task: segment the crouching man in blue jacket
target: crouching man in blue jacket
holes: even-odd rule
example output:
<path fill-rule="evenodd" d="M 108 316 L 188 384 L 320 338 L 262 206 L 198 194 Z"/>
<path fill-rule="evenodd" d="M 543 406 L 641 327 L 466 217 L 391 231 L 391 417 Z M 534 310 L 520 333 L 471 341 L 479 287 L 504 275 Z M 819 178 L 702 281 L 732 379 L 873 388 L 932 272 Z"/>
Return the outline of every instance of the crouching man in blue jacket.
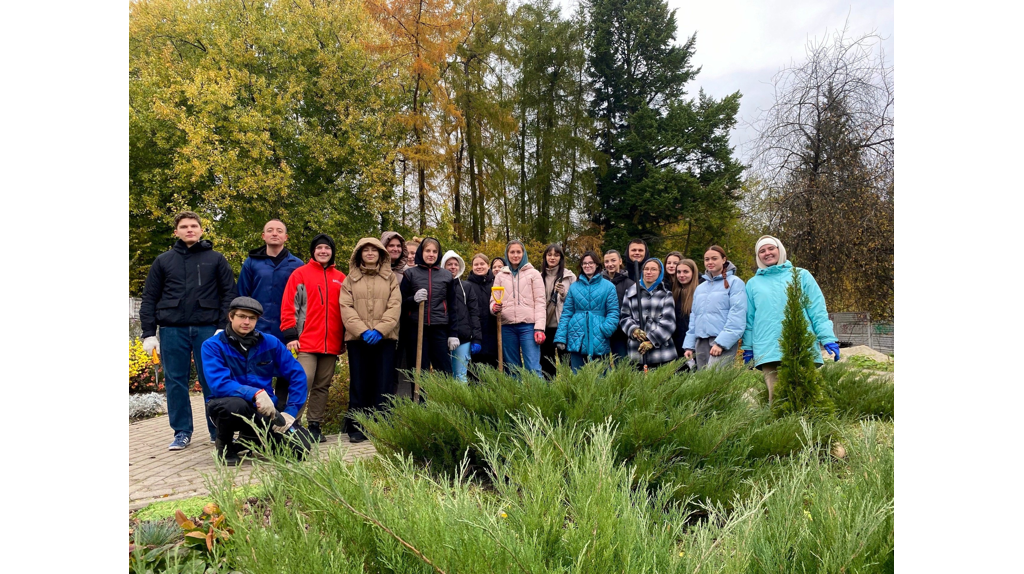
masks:
<path fill-rule="evenodd" d="M 234 442 L 234 433 L 238 431 L 240 440 L 260 444 L 259 435 L 249 422 L 262 429 L 270 428 L 269 437 L 275 442 L 286 441 L 301 459 L 309 449 L 308 431 L 295 423 L 295 417 L 305 402 L 307 383 L 304 369 L 280 340 L 272 335 L 262 333 L 254 328 L 263 312 L 262 304 L 250 297 L 237 297 L 230 303 L 227 326 L 224 331 L 205 341 L 202 347 L 203 366 L 212 397 L 208 405 L 209 416 L 217 428 L 216 448 L 218 457 L 231 466 L 237 465 L 246 447 Z M 275 376 L 288 381 L 288 401 L 283 411 L 276 410 L 273 383 Z"/>

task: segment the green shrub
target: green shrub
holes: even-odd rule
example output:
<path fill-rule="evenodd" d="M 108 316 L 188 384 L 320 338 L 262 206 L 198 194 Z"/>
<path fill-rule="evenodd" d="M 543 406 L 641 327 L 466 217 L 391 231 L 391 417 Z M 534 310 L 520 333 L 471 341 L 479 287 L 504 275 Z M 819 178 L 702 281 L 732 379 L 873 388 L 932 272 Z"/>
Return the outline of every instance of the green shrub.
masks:
<path fill-rule="evenodd" d="M 815 359 L 815 352 L 819 352 L 816 337 L 809 329 L 809 323 L 804 310 L 811 305 L 807 295 L 803 292 L 798 268 L 794 266 L 792 272 L 792 278 L 787 288 L 787 299 L 782 326 L 782 333 L 779 340 L 782 356 L 778 369 L 778 378 L 774 388 L 772 411 L 777 417 L 795 413 L 812 412 L 820 414 L 830 412 L 832 405 L 823 390 Z"/>
<path fill-rule="evenodd" d="M 892 443 L 876 422 L 865 423 L 841 438 L 850 448 L 845 462 L 820 456 L 823 448 L 806 422 L 798 426 L 803 445 L 792 457 L 764 460 L 761 475 L 746 482 L 747 493 L 730 504 L 702 503 L 695 507 L 676 501 L 679 484 L 654 485 L 632 464 L 619 463 L 620 426 L 610 420 L 596 424 L 552 420 L 540 414 L 540 407 L 530 407 L 531 414 L 511 415 L 507 433 L 495 439 L 477 438 L 488 481 L 471 471 L 468 461 L 457 464 L 452 473 L 437 473 L 423 468 L 410 457 L 389 455 L 347 464 L 335 457 L 299 464 L 271 455 L 269 465 L 258 468 L 268 493 L 258 509 L 232 495 L 229 481 L 214 484 L 212 494 L 235 532 L 225 544 L 230 568 L 251 573 L 392 572 L 665 572 L 892 571 L 894 555 L 893 508 L 894 492 Z"/>
<path fill-rule="evenodd" d="M 481 445 L 488 442 L 503 444 L 511 438 L 516 417 L 535 413 L 546 420 L 594 426 L 610 419 L 618 429 L 614 446 L 615 463 L 628 462 L 655 487 L 670 483 L 680 485 L 674 492 L 675 499 L 731 504 L 735 494 L 749 490 L 744 482 L 762 476 L 764 463 L 778 457 L 787 457 L 802 447 L 802 433 L 797 414 L 774 421 L 762 398 L 763 379 L 760 373 L 739 368 L 706 369 L 695 373 L 676 373 L 674 364 L 655 369 L 644 375 L 624 363 L 609 369 L 608 364 L 594 361 L 575 374 L 563 366 L 551 383 L 526 372 L 518 380 L 485 367 L 478 370 L 481 384 L 467 386 L 440 375 L 424 373 L 421 383 L 426 399 L 423 404 L 399 397 L 390 412 L 357 416 L 380 454 L 409 456 L 435 473 L 455 474 L 464 461 L 470 471 L 489 471 Z M 829 445 L 832 427 L 814 424 L 815 439 Z M 844 403 L 851 415 L 860 416 L 857 405 Z"/>

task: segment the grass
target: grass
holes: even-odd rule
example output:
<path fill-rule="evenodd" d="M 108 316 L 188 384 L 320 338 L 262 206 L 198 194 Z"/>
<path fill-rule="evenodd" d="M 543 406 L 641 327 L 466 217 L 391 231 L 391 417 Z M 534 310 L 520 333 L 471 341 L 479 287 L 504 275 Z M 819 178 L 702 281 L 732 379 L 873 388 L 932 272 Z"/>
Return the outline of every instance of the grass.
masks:
<path fill-rule="evenodd" d="M 190 517 L 199 515 L 204 507 L 213 501 L 212 497 L 207 494 L 184 499 L 154 502 L 131 513 L 131 517 L 139 522 L 161 520 L 173 517 L 176 510 L 181 510 L 185 515 Z M 258 497 L 263 495 L 263 486 L 258 484 L 252 484 L 230 489 L 233 496 L 245 498 L 252 497 Z"/>

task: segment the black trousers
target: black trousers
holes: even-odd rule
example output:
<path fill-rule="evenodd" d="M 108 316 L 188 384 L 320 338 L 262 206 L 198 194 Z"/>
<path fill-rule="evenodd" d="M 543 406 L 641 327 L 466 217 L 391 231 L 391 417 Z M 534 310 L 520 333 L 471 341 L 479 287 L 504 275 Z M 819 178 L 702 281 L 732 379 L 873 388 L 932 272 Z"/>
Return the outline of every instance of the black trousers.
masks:
<path fill-rule="evenodd" d="M 387 403 L 387 395 L 395 395 L 394 379 L 396 346 L 394 340 L 383 339 L 372 346 L 361 340 L 347 342 L 350 369 L 349 408 L 350 413 L 365 409 L 380 409 Z"/>
<path fill-rule="evenodd" d="M 564 359 L 563 354 L 559 352 L 555 346 L 554 338 L 557 332 L 557 327 L 547 327 L 545 331 L 545 342 L 540 345 L 541 361 L 541 368 L 546 378 L 550 379 L 554 377 L 556 373 L 555 358 L 557 355 L 560 360 Z"/>
<path fill-rule="evenodd" d="M 239 440 L 244 440 L 257 445 L 262 444 L 259 434 L 247 421 L 253 421 L 257 428 L 266 429 L 268 438 L 275 443 L 285 442 L 284 436 L 271 430 L 272 418 L 261 415 L 256 409 L 253 404 L 241 397 L 223 397 L 211 399 L 207 406 L 209 415 L 217 429 L 218 441 L 226 445 L 232 445 L 235 431 L 239 433 Z M 292 425 L 296 432 L 297 441 L 287 441 L 301 459 L 308 451 L 311 444 L 307 431 L 296 422 Z"/>
<path fill-rule="evenodd" d="M 415 367 L 416 331 L 416 321 L 410 321 L 403 317 L 400 322 L 399 337 L 395 353 L 395 367 L 392 371 L 392 386 L 396 395 L 408 397 L 412 396 L 413 383 L 412 378 L 404 371 L 412 371 Z"/>
<path fill-rule="evenodd" d="M 432 367 L 434 371 L 439 371 L 451 375 L 452 371 L 451 359 L 447 343 L 450 331 L 448 325 L 424 325 L 423 337 L 422 360 L 421 368 L 425 370 Z M 414 330 L 413 341 L 413 356 L 415 357 L 416 334 Z M 409 367 L 415 370 L 415 362 Z"/>

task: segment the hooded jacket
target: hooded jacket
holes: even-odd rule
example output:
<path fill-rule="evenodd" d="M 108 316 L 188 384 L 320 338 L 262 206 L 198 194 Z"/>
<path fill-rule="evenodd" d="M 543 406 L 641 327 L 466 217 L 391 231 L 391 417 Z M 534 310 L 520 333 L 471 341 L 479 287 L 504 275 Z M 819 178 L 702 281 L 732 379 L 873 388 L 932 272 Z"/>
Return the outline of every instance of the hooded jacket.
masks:
<path fill-rule="evenodd" d="M 501 316 L 503 324 L 533 324 L 535 331 L 546 331 L 546 302 L 544 282 L 540 273 L 529 263 L 525 247 L 520 241 L 514 240 L 505 247 L 505 266 L 495 277 L 494 287 L 504 287 Z M 518 267 L 513 271 L 508 258 L 508 251 L 513 242 L 523 246 L 523 257 Z M 489 310 L 497 303 L 493 290 L 488 305 Z"/>
<path fill-rule="evenodd" d="M 621 331 L 627 335 L 629 358 L 641 364 L 650 365 L 659 365 L 678 358 L 673 337 L 675 326 L 675 306 L 673 297 L 665 288 L 662 282 L 664 275 L 664 265 L 656 258 L 650 258 L 658 263 L 661 269 L 658 278 L 649 286 L 644 285 L 642 281 L 638 281 L 628 289 L 621 306 L 619 325 Z M 654 348 L 642 356 L 639 352 L 640 342 L 631 336 L 635 328 L 644 331 Z"/>
<path fill-rule="evenodd" d="M 554 342 L 566 344 L 567 350 L 585 355 L 589 357 L 609 354 L 611 350 L 609 342 L 611 335 L 618 331 L 620 305 L 614 285 L 598 273 L 590 278 L 582 274 L 569 288 L 564 304 Z"/>
<path fill-rule="evenodd" d="M 644 264 L 650 257 L 649 249 L 645 241 L 638 239 L 634 239 L 627 245 L 627 249 L 625 255 L 624 265 L 627 276 L 633 281 L 635 282 L 639 281 L 642 276 L 642 269 Z M 628 246 L 637 242 L 643 244 L 644 248 L 644 254 L 642 259 L 638 263 L 629 258 Z"/>
<path fill-rule="evenodd" d="M 255 326 L 258 331 L 281 338 L 280 321 L 281 303 L 286 284 L 292 272 L 303 265 L 302 260 L 292 254 L 285 248 L 275 257 L 267 256 L 267 245 L 249 252 L 249 256 L 242 265 L 237 285 L 238 296 L 252 297 L 261 303 L 264 311 Z"/>
<path fill-rule="evenodd" d="M 418 311 L 419 305 L 413 298 L 418 289 L 426 289 L 428 294 L 424 319 L 424 326 L 456 324 L 458 319 L 454 307 L 455 293 L 452 274 L 440 266 L 440 252 L 434 264 L 428 266 L 423 258 L 423 251 L 428 240 L 435 239 L 428 237 L 422 241 L 415 254 L 415 266 L 409 267 L 405 270 L 404 279 L 401 283 L 401 292 L 403 299 L 403 311 L 406 317 L 410 319 L 414 325 L 418 322 Z"/>
<path fill-rule="evenodd" d="M 404 277 L 404 272 L 407 267 L 406 260 L 406 241 L 402 235 L 395 231 L 385 231 L 380 238 L 380 243 L 386 248 L 387 244 L 394 238 L 398 238 L 400 242 L 402 255 L 397 262 L 391 262 L 390 264 L 392 272 L 396 275 L 399 285 Z M 385 260 L 391 261 L 390 254 L 386 254 Z"/>
<path fill-rule="evenodd" d="M 209 386 L 211 398 L 240 397 L 251 403 L 259 390 L 264 390 L 276 404 L 277 398 L 274 392 L 273 378 L 280 377 L 288 380 L 288 403 L 283 411 L 295 417 L 307 400 L 307 379 L 303 368 L 280 340 L 270 334 L 261 334 L 260 341 L 244 355 L 230 343 L 226 332 L 221 332 L 203 343 L 201 352 L 205 377 Z"/>
<path fill-rule="evenodd" d="M 189 247 L 179 238 L 169 250 L 159 255 L 151 266 L 145 283 L 139 312 L 143 338 L 156 335 L 157 326 L 196 326 L 213 325 L 222 330 L 227 324 L 227 311 L 236 292 L 233 271 L 223 255 L 213 250 L 211 241 L 201 240 Z"/>
<path fill-rule="evenodd" d="M 389 256 L 383 244 L 374 237 L 360 239 L 353 252 L 349 262 L 349 273 L 342 284 L 339 299 L 342 320 L 345 327 L 344 337 L 347 342 L 360 339 L 365 331 L 376 329 L 385 339 L 398 340 L 402 299 L 397 277 L 392 269 Z M 361 265 L 361 252 L 367 244 L 376 247 L 379 253 L 379 258 L 373 266 Z"/>
<path fill-rule="evenodd" d="M 488 311 L 488 303 L 491 293 L 491 288 L 494 283 L 494 275 L 489 269 L 485 275 L 477 275 L 471 272 L 464 284 L 468 290 L 472 289 L 475 293 L 478 304 L 477 312 L 482 334 L 482 348 L 480 353 L 486 355 L 497 355 L 497 318 Z"/>
<path fill-rule="evenodd" d="M 735 273 L 736 267 L 732 262 L 728 262 L 723 274 L 711 277 L 706 271 L 703 275 L 705 282 L 698 284 L 694 292 L 688 329 L 683 345 L 683 349 L 695 349 L 696 338 L 714 338 L 712 342 L 725 349 L 733 348 L 742 336 L 745 328 L 747 308 L 747 298 L 744 283 Z M 729 288 L 724 288 L 724 276 L 728 276 Z"/>
<path fill-rule="evenodd" d="M 341 288 L 346 276 L 334 266 L 336 251 L 333 239 L 324 233 L 312 239 L 310 252 L 314 253 L 316 244 L 325 242 L 332 247 L 332 256 L 328 264 L 324 266 L 311 257 L 308 263 L 294 271 L 289 278 L 282 298 L 281 325 L 283 340 L 287 342 L 298 340 L 300 352 L 338 355 L 344 352 L 344 326 L 341 318 L 339 300 Z"/>
<path fill-rule="evenodd" d="M 564 303 L 568 293 L 568 289 L 576 279 L 576 275 L 570 270 L 564 267 L 561 277 L 554 277 L 557 273 L 557 268 L 544 271 L 542 274 L 545 284 L 545 289 L 547 298 L 546 305 L 546 326 L 550 328 L 557 327 L 562 313 Z M 566 287 L 566 295 L 562 295 L 557 292 L 556 286 L 563 283 Z"/>
<path fill-rule="evenodd" d="M 466 268 L 464 261 L 454 250 L 448 250 L 441 259 L 441 267 L 446 269 L 446 263 L 451 259 L 455 259 L 459 263 L 458 275 L 453 278 L 453 287 L 455 291 L 454 303 L 458 320 L 451 335 L 459 338 L 460 344 L 467 343 L 474 343 L 482 345 L 483 339 L 479 310 L 483 304 L 477 297 L 477 290 L 468 285 L 460 279 Z"/>
<path fill-rule="evenodd" d="M 782 360 L 782 353 L 779 343 L 787 298 L 787 288 L 792 279 L 793 264 L 786 262 L 759 269 L 746 285 L 746 326 L 741 349 L 754 351 L 754 366 Z M 816 346 L 839 341 L 834 333 L 833 324 L 828 315 L 822 291 L 809 271 L 797 267 L 803 293 L 807 296 L 807 304 L 803 310 L 810 330 L 817 339 Z M 813 354 L 817 363 L 824 363 L 819 348 L 813 348 Z"/>

